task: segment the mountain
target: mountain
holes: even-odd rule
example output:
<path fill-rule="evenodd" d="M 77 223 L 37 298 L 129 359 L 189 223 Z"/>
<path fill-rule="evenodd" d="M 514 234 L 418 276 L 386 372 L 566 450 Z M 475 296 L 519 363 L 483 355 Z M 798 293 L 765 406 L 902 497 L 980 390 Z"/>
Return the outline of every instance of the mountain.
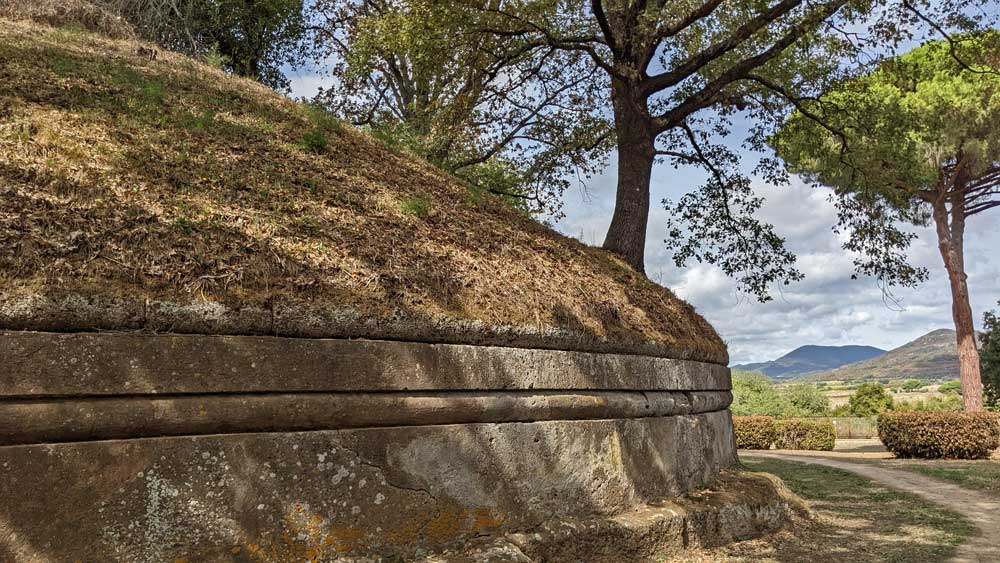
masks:
<path fill-rule="evenodd" d="M 956 379 L 959 375 L 959 366 L 955 331 L 940 328 L 875 358 L 850 364 L 825 372 L 810 374 L 809 380 L 846 380 L 871 379 L 885 380 L 908 379 Z"/>
<path fill-rule="evenodd" d="M 853 345 L 843 346 L 827 346 L 807 345 L 798 348 L 773 361 L 732 366 L 733 370 L 759 371 L 775 379 L 791 379 L 815 372 L 825 371 L 849 364 L 878 357 L 887 351 L 874 347 Z"/>

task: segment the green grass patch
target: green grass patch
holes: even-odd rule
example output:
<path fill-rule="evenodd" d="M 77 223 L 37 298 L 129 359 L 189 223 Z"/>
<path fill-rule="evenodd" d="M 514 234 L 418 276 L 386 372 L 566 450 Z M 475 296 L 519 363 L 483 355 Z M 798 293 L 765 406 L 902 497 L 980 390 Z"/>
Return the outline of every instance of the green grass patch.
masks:
<path fill-rule="evenodd" d="M 312 126 L 298 142 L 299 148 L 318 154 L 325 152 L 330 142 L 328 137 L 340 134 L 344 126 L 342 122 L 320 106 L 313 104 L 307 104 L 306 109 L 308 119 Z"/>
<path fill-rule="evenodd" d="M 404 214 L 416 216 L 421 218 L 426 217 L 429 213 L 430 208 L 429 204 L 426 200 L 416 197 L 406 197 L 400 201 L 400 209 Z"/>
<path fill-rule="evenodd" d="M 914 495 L 893 490 L 849 472 L 817 465 L 776 460 L 744 458 L 744 465 L 751 470 L 772 473 L 783 479 L 790 489 L 809 502 L 817 516 L 816 521 L 795 530 L 795 540 L 779 542 L 772 546 L 775 561 L 810 561 L 819 554 L 832 561 L 921 563 L 947 560 L 958 546 L 975 532 L 975 526 L 960 514 L 937 506 Z"/>
<path fill-rule="evenodd" d="M 209 130 L 214 123 L 216 114 L 214 110 L 206 109 L 198 113 L 192 113 L 188 115 L 186 119 L 182 122 L 184 127 L 189 130 L 196 132 L 205 132 Z"/>
<path fill-rule="evenodd" d="M 306 151 L 318 154 L 324 153 L 329 144 L 325 131 L 315 127 L 304 134 L 297 145 Z"/>
<path fill-rule="evenodd" d="M 933 462 L 925 463 L 885 464 L 886 467 L 914 472 L 954 483 L 964 488 L 985 492 L 1000 498 L 1000 462 L 984 461 L 976 462 Z"/>
<path fill-rule="evenodd" d="M 53 56 L 50 60 L 50 66 L 53 72 L 58 75 L 63 77 L 72 75 L 79 72 L 80 66 L 79 62 L 74 58 L 62 56 Z"/>

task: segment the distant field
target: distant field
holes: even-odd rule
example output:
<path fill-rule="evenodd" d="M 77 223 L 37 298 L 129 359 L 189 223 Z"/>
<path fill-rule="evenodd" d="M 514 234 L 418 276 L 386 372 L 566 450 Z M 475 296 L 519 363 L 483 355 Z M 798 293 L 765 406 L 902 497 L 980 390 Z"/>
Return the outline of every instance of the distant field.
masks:
<path fill-rule="evenodd" d="M 942 398 L 947 395 L 938 390 L 942 382 L 929 382 L 926 386 L 914 391 L 905 391 L 898 387 L 898 383 L 883 383 L 896 403 L 904 401 L 912 403 L 920 401 L 926 401 L 932 398 Z M 832 382 L 821 382 L 817 383 L 807 382 L 818 386 L 830 401 L 830 408 L 836 408 L 847 404 L 861 382 L 846 382 L 834 381 Z M 780 382 L 775 386 L 780 390 L 792 385 L 804 383 L 801 381 Z"/>

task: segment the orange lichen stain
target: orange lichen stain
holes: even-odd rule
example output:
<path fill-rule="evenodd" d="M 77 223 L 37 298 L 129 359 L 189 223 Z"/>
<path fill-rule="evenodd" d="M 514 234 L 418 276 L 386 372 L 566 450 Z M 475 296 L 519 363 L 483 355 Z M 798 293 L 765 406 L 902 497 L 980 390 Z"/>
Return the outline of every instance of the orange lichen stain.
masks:
<path fill-rule="evenodd" d="M 441 543 L 454 539 L 463 533 L 467 529 L 468 513 L 467 509 L 444 509 L 427 525 L 424 531 L 427 537 L 433 541 Z"/>
<path fill-rule="evenodd" d="M 390 544 L 399 545 L 404 545 L 414 543 L 423 529 L 430 519 L 429 515 L 424 514 L 416 518 L 403 520 L 399 525 L 384 531 L 383 534 Z"/>
<path fill-rule="evenodd" d="M 332 544 L 334 549 L 339 553 L 348 553 L 357 549 L 364 545 L 363 539 L 366 535 L 364 531 L 352 528 L 342 527 L 336 527 L 329 530 L 328 540 L 332 538 L 334 540 Z"/>
<path fill-rule="evenodd" d="M 490 510 L 485 508 L 478 508 L 473 511 L 473 519 L 472 530 L 475 532 L 481 532 L 498 528 L 502 526 L 504 519 L 501 515 L 495 514 Z"/>
<path fill-rule="evenodd" d="M 295 505 L 283 519 L 285 529 L 276 545 L 264 547 L 254 544 L 252 549 L 248 548 L 248 552 L 260 561 L 286 561 L 290 560 L 311 562 L 325 560 L 333 553 L 347 553 L 365 546 L 364 540 L 366 533 L 362 530 L 347 527 L 331 526 L 322 515 L 309 513 L 302 505 Z"/>
<path fill-rule="evenodd" d="M 229 551 L 234 554 L 238 554 L 241 552 L 241 548 L 239 546 L 235 546 Z"/>

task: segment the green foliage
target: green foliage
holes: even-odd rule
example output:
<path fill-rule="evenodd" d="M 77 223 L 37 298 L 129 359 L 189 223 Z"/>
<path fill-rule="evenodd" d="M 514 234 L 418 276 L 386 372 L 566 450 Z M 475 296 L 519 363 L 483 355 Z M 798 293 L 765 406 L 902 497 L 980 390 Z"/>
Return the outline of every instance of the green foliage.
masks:
<path fill-rule="evenodd" d="M 204 109 L 200 112 L 190 114 L 189 118 L 182 123 L 188 129 L 198 132 L 206 132 L 214 124 L 216 113 L 210 109 Z"/>
<path fill-rule="evenodd" d="M 774 417 L 764 416 L 733 416 L 733 424 L 737 447 L 741 449 L 755 449 L 768 450 L 778 437 L 777 425 Z"/>
<path fill-rule="evenodd" d="M 829 411 L 829 399 L 816 387 L 810 384 L 794 384 L 783 389 L 776 387 L 768 377 L 760 372 L 736 371 L 732 372 L 734 401 L 730 408 L 735 416 L 779 416 L 783 417 L 823 415 Z"/>
<path fill-rule="evenodd" d="M 319 154 L 325 152 L 329 144 L 328 133 L 338 134 L 342 128 L 341 122 L 323 108 L 314 104 L 308 104 L 306 107 L 312 128 L 305 133 L 298 143 L 299 147 L 308 151 Z"/>
<path fill-rule="evenodd" d="M 911 411 L 922 412 L 933 412 L 962 411 L 964 407 L 961 397 L 956 394 L 950 394 L 943 397 L 932 396 L 924 400 L 912 401 L 897 401 L 894 405 L 893 410 L 903 412 Z"/>
<path fill-rule="evenodd" d="M 931 42 L 886 63 L 868 75 L 843 83 L 802 106 L 769 141 L 788 169 L 814 183 L 833 187 L 840 218 L 838 229 L 849 234 L 843 248 L 858 254 L 854 264 L 858 274 L 873 276 L 887 285 L 913 286 L 927 278 L 927 270 L 909 265 L 905 252 L 916 235 L 899 227 L 900 223 L 927 225 L 934 195 L 960 160 L 965 181 L 955 189 L 968 190 L 989 174 L 1000 157 L 1000 106 L 1000 73 L 988 69 L 999 65 L 996 54 L 1000 45 L 1000 32 L 962 36 L 954 45 L 945 41 Z M 969 211 L 990 197 L 988 192 L 965 198 Z"/>
<path fill-rule="evenodd" d="M 991 311 L 984 314 L 983 324 L 984 328 L 981 338 L 982 344 L 980 352 L 981 374 L 984 390 L 984 398 L 987 405 L 994 410 L 1000 408 L 1000 314 Z"/>
<path fill-rule="evenodd" d="M 406 197 L 400 201 L 400 209 L 405 214 L 423 218 L 428 215 L 430 208 L 428 203 L 423 199 L 416 197 Z"/>
<path fill-rule="evenodd" d="M 879 436 L 884 445 L 898 457 L 978 459 L 987 458 L 1000 446 L 1000 415 L 993 413 L 942 412 L 932 413 L 901 412 L 888 412 L 878 416 Z"/>
<path fill-rule="evenodd" d="M 829 399 L 820 389 L 813 385 L 805 383 L 790 385 L 785 391 L 785 395 L 791 406 L 792 415 L 796 416 L 817 415 L 823 415 L 829 412 L 830 408 L 830 403 Z"/>
<path fill-rule="evenodd" d="M 144 0 L 96 0 L 111 7 L 134 27 L 144 39 L 156 43 L 164 48 L 203 58 L 208 62 L 240 76 L 251 78 L 277 90 L 287 90 L 290 82 L 283 74 L 283 67 L 297 62 L 306 27 L 303 12 L 303 0 L 177 0 L 155 3 Z"/>
<path fill-rule="evenodd" d="M 832 408 L 830 412 L 830 416 L 837 417 L 848 417 L 852 416 L 849 404 L 843 404 L 836 407 Z"/>
<path fill-rule="evenodd" d="M 328 140 L 324 131 L 320 128 L 314 128 L 307 131 L 300 140 L 298 144 L 300 148 L 318 154 L 325 152 L 328 145 Z"/>
<path fill-rule="evenodd" d="M 778 436 L 774 445 L 779 449 L 830 451 L 834 449 L 836 438 L 836 429 L 832 422 L 828 420 L 788 419 L 777 422 L 777 428 Z"/>
<path fill-rule="evenodd" d="M 913 379 L 908 379 L 902 383 L 901 388 L 906 391 L 915 391 L 920 389 L 924 387 L 924 383 L 919 380 Z"/>
<path fill-rule="evenodd" d="M 737 416 L 783 416 L 788 408 L 787 402 L 778 392 L 771 380 L 761 372 L 737 371 L 732 371 L 733 390 L 734 400 L 730 407 L 731 412 Z"/>
<path fill-rule="evenodd" d="M 57 56 L 50 57 L 50 64 L 53 71 L 60 76 L 69 76 L 79 71 L 79 65 L 76 59 L 67 57 Z"/>
<path fill-rule="evenodd" d="M 610 128 L 601 111 L 586 55 L 579 51 L 539 49 L 517 34 L 486 34 L 493 12 L 477 10 L 474 4 L 420 0 L 357 2 L 350 0 L 318 0 L 311 6 L 310 19 L 316 23 L 313 55 L 321 65 L 332 58 L 333 85 L 315 98 L 340 116 L 368 128 L 390 148 L 406 150 L 459 177 L 477 193 L 495 193 L 525 210 L 558 215 L 561 196 L 573 177 L 588 177 L 602 169 L 611 146 Z"/>
<path fill-rule="evenodd" d="M 893 400 L 882 385 L 877 383 L 866 383 L 861 385 L 849 399 L 849 410 L 852 415 L 865 417 L 877 415 L 892 408 L 893 404 Z"/>
<path fill-rule="evenodd" d="M 229 60 L 220 53 L 217 45 L 212 45 L 208 51 L 202 56 L 203 61 L 208 65 L 221 70 L 227 69 L 231 64 Z"/>
<path fill-rule="evenodd" d="M 953 380 L 942 384 L 938 387 L 938 391 L 943 394 L 960 395 L 961 393 L 961 382 L 958 380 Z"/>

